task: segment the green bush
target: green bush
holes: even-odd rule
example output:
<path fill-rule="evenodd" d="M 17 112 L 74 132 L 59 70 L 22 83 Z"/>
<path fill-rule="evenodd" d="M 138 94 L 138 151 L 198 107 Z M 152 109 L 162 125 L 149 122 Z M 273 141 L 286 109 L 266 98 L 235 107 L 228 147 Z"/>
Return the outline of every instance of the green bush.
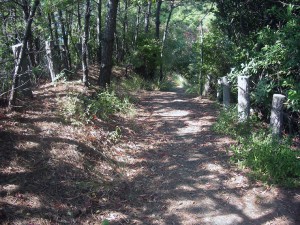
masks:
<path fill-rule="evenodd" d="M 300 156 L 299 152 L 293 151 L 289 144 L 286 140 L 280 142 L 264 132 L 254 133 L 249 137 L 240 139 L 239 145 L 233 146 L 230 149 L 234 152 L 234 156 L 232 157 L 232 161 L 239 164 L 240 166 L 250 168 L 252 172 L 251 173 L 258 179 L 272 183 L 280 184 L 286 186 L 294 186 L 300 183 L 300 161 L 298 157 Z"/>
<path fill-rule="evenodd" d="M 119 98 L 113 90 L 107 90 L 100 92 L 94 97 L 90 97 L 78 94 L 70 94 L 62 99 L 59 103 L 61 107 L 61 112 L 65 119 L 73 124 L 89 122 L 94 116 L 98 117 L 102 119 L 108 119 L 110 115 L 121 113 L 128 114 L 134 111 L 133 109 L 133 105 L 130 103 L 128 98 Z"/>
<path fill-rule="evenodd" d="M 98 93 L 94 99 L 92 99 L 88 100 L 86 104 L 87 104 L 86 111 L 88 116 L 92 117 L 94 115 L 103 119 L 106 119 L 111 115 L 118 113 L 128 113 L 128 112 L 133 110 L 133 106 L 132 105 L 127 98 L 120 99 L 113 90 L 110 90 L 106 89 L 105 91 L 101 92 Z"/>
<path fill-rule="evenodd" d="M 230 147 L 230 148 L 234 154 L 230 160 L 243 168 L 249 168 L 251 172 L 249 173 L 257 179 L 270 183 L 279 184 L 285 186 L 296 186 L 300 185 L 300 152 L 292 149 L 289 142 L 285 137 L 281 140 L 273 138 L 268 129 L 262 125 L 262 123 L 254 116 L 244 123 L 239 123 L 237 118 L 238 118 L 237 108 L 235 107 L 222 111 L 212 129 L 216 132 L 227 135 L 229 135 L 237 140 L 237 144 Z"/>

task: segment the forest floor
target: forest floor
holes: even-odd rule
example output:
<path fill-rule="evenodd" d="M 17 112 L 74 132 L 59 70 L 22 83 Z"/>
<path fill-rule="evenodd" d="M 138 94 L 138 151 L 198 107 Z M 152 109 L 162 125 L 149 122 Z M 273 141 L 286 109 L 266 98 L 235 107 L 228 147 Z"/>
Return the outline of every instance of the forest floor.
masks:
<path fill-rule="evenodd" d="M 233 142 L 230 138 L 213 133 L 210 129 L 219 111 L 213 101 L 186 95 L 183 90 L 178 88 L 168 92 L 152 91 L 142 91 L 135 94 L 137 111 L 135 117 L 111 117 L 108 122 L 96 118 L 88 125 L 79 124 L 73 125 L 65 121 L 60 114 L 60 101 L 70 93 L 87 91 L 79 82 L 66 82 L 57 85 L 43 84 L 34 91 L 35 98 L 29 102 L 20 112 L 0 113 L 0 224 L 24 224 L 28 225 L 49 224 L 102 224 L 106 219 L 111 224 L 157 224 L 164 225 L 221 224 L 300 224 L 300 190 L 268 186 L 261 183 L 249 180 L 247 176 L 229 162 L 230 153 L 226 149 Z M 116 130 L 121 129 L 121 136 Z"/>

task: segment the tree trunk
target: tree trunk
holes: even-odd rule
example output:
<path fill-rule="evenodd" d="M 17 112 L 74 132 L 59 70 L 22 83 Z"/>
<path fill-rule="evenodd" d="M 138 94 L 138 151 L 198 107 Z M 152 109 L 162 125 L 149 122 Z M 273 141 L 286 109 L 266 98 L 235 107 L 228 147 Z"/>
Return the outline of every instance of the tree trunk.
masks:
<path fill-rule="evenodd" d="M 18 73 L 23 60 L 25 55 L 26 44 L 28 40 L 29 35 L 31 30 L 31 27 L 36 10 L 40 2 L 40 0 L 35 0 L 33 4 L 32 9 L 27 22 L 23 40 L 21 49 L 18 57 L 13 76 L 12 85 L 11 91 L 9 99 L 8 108 L 11 111 L 15 102 L 16 93 L 16 89 L 18 84 Z"/>
<path fill-rule="evenodd" d="M 135 43 L 132 45 L 136 47 L 137 43 L 137 41 L 139 33 L 140 17 L 141 11 L 141 7 L 139 4 L 137 7 L 137 14 L 136 18 L 135 31 L 134 38 L 134 42 Z"/>
<path fill-rule="evenodd" d="M 145 15 L 145 19 L 144 24 L 145 22 L 145 29 L 144 27 L 145 33 L 148 33 L 149 31 L 149 27 L 151 12 L 152 2 L 151 0 L 147 2 L 147 7 Z"/>
<path fill-rule="evenodd" d="M 90 0 L 86 0 L 86 8 L 84 26 L 84 30 L 82 40 L 82 62 L 83 78 L 83 82 L 85 86 L 88 86 L 88 75 L 89 71 L 88 66 L 88 45 L 90 21 L 90 13 L 91 9 Z"/>
<path fill-rule="evenodd" d="M 68 41 L 68 36 L 66 32 L 64 18 L 63 20 L 63 15 L 62 10 L 58 10 L 60 23 L 61 27 L 62 37 L 63 37 L 64 49 L 63 48 L 64 52 L 64 57 L 67 58 L 63 60 L 67 60 L 67 68 L 65 69 L 70 70 L 71 68 L 71 58 L 69 50 Z"/>
<path fill-rule="evenodd" d="M 156 22 L 155 20 L 156 27 L 155 32 L 156 30 L 155 34 L 157 35 L 155 35 L 157 40 L 159 40 L 160 36 L 160 14 L 162 2 L 162 0 L 157 0 L 156 16 Z"/>
<path fill-rule="evenodd" d="M 111 78 L 112 62 L 113 51 L 114 39 L 114 35 L 116 28 L 116 22 L 118 3 L 119 0 L 108 0 L 108 2 L 107 7 L 108 7 L 106 19 L 106 25 L 103 37 L 102 50 L 102 60 L 100 70 L 99 81 L 99 85 L 104 88 L 108 85 L 110 85 Z"/>
<path fill-rule="evenodd" d="M 128 0 L 124 0 L 124 12 L 123 25 L 123 29 L 122 46 L 122 52 L 121 59 L 119 60 L 123 61 L 125 56 L 127 52 L 128 47 L 127 46 L 126 35 L 128 32 Z"/>
<path fill-rule="evenodd" d="M 162 41 L 161 54 L 160 72 L 160 81 L 162 81 L 164 76 L 163 75 L 163 65 L 162 61 L 164 50 L 165 42 L 168 34 L 170 21 L 171 19 L 172 14 L 174 7 L 174 1 L 172 1 L 170 7 L 169 15 L 168 16 L 165 29 L 164 32 Z"/>
<path fill-rule="evenodd" d="M 29 31 L 27 43 L 27 47 L 29 55 L 30 61 L 30 65 L 34 67 L 35 66 L 35 59 L 33 45 L 33 36 L 31 28 Z M 23 0 L 22 3 L 22 9 L 23 9 L 25 25 L 26 25 L 30 15 L 30 2 L 27 0 Z"/>
<path fill-rule="evenodd" d="M 98 61 L 99 65 L 101 62 L 101 58 L 102 44 L 102 0 L 98 0 L 98 7 L 97 14 L 98 12 L 97 19 L 97 33 L 98 49 L 98 53 L 97 51 L 98 57 Z"/>

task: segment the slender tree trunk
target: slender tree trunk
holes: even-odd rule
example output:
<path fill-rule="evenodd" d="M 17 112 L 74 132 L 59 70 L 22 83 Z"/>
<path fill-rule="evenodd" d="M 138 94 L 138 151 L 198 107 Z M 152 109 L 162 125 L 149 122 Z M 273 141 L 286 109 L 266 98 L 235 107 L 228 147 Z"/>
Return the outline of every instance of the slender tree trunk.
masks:
<path fill-rule="evenodd" d="M 36 10 L 40 2 L 40 0 L 35 0 L 32 7 L 31 12 L 28 18 L 24 35 L 22 45 L 16 65 L 13 76 L 12 85 L 11 91 L 9 99 L 8 108 L 11 111 L 15 102 L 16 93 L 16 89 L 18 84 L 18 72 L 19 72 L 22 61 L 24 59 L 26 46 L 31 29 L 31 27 Z"/>
<path fill-rule="evenodd" d="M 145 19 L 144 24 L 145 22 L 145 28 L 144 26 L 145 33 L 148 33 L 149 31 L 150 18 L 151 14 L 152 1 L 151 0 L 147 2 L 147 7 L 145 15 Z"/>
<path fill-rule="evenodd" d="M 54 27 L 54 32 L 55 38 L 54 40 L 56 45 L 59 45 L 59 40 L 58 27 L 57 22 L 55 18 L 55 14 L 53 13 L 51 13 L 52 23 L 53 21 Z"/>
<path fill-rule="evenodd" d="M 63 15 L 62 10 L 58 10 L 59 17 L 61 28 L 62 35 L 64 44 L 65 55 L 67 62 L 67 69 L 70 70 L 71 68 L 71 58 L 69 50 L 68 41 L 68 34 L 66 33 L 65 24 L 63 17 Z"/>
<path fill-rule="evenodd" d="M 163 58 L 165 42 L 168 34 L 170 21 L 171 19 L 172 14 L 174 7 L 174 1 L 172 1 L 170 6 L 170 10 L 168 16 L 165 29 L 164 32 L 162 41 L 161 54 L 160 72 L 160 81 L 162 81 L 164 76 L 163 75 L 163 67 L 162 58 Z"/>
<path fill-rule="evenodd" d="M 29 54 L 30 62 L 33 67 L 35 66 L 35 58 L 33 44 L 33 36 L 31 28 L 29 31 L 27 43 L 27 47 Z M 30 15 L 30 2 L 27 0 L 23 0 L 22 3 L 23 3 L 22 7 L 23 9 L 25 25 L 26 25 Z"/>
<path fill-rule="evenodd" d="M 102 0 L 98 0 L 98 7 L 97 14 L 98 12 L 97 19 L 97 33 L 98 49 L 98 53 L 97 51 L 98 57 L 98 61 L 99 65 L 101 62 L 101 58 L 102 44 Z"/>
<path fill-rule="evenodd" d="M 99 85 L 104 88 L 108 85 L 110 85 L 111 78 L 112 62 L 113 51 L 114 39 L 114 35 L 116 28 L 116 22 L 118 3 L 119 0 L 108 0 L 108 4 L 107 5 L 108 9 L 106 19 L 106 25 L 103 37 L 102 50 L 102 60 L 100 70 L 99 81 Z"/>
<path fill-rule="evenodd" d="M 156 23 L 155 36 L 158 41 L 160 37 L 160 14 L 162 2 L 162 0 L 157 0 L 156 16 L 155 25 Z"/>
<path fill-rule="evenodd" d="M 137 42 L 137 41 L 139 33 L 140 17 L 141 11 L 141 7 L 139 4 L 137 7 L 137 12 L 136 21 L 135 28 L 134 41 L 134 45 L 136 48 Z"/>
<path fill-rule="evenodd" d="M 128 32 L 128 0 L 124 0 L 124 12 L 123 25 L 123 29 L 122 46 L 122 52 L 121 61 L 123 61 L 128 49 L 127 46 L 126 35 Z"/>
<path fill-rule="evenodd" d="M 82 38 L 82 62 L 83 78 L 83 82 L 85 86 L 88 86 L 88 75 L 89 71 L 88 66 L 88 44 L 89 36 L 90 18 L 90 13 L 91 9 L 90 0 L 86 0 L 86 10 L 85 15 L 84 30 Z"/>
<path fill-rule="evenodd" d="M 51 16 L 52 15 L 48 14 L 48 24 L 50 36 L 51 41 L 52 40 L 54 40 L 53 30 L 52 25 L 52 21 Z"/>

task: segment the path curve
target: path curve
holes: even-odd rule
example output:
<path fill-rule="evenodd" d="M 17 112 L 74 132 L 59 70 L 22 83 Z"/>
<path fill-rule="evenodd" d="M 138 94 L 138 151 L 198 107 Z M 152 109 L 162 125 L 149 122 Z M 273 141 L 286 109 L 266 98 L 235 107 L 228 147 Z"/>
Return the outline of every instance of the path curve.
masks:
<path fill-rule="evenodd" d="M 300 224 L 299 201 L 300 203 L 299 191 L 266 187 L 257 183 L 251 183 L 243 173 L 230 165 L 226 149 L 232 142 L 229 138 L 214 134 L 210 129 L 217 116 L 217 109 L 213 102 L 206 99 L 194 98 L 185 95 L 183 89 L 177 89 L 172 92 L 147 92 L 142 95 L 137 122 L 141 128 L 137 145 L 144 150 L 140 152 L 138 165 L 142 167 L 143 171 L 141 175 L 131 180 L 132 190 L 131 195 L 136 194 L 138 202 L 136 207 L 132 207 L 132 211 L 129 224 L 181 224 L 185 225 L 200 224 L 212 224 L 216 225 L 235 224 Z"/>

